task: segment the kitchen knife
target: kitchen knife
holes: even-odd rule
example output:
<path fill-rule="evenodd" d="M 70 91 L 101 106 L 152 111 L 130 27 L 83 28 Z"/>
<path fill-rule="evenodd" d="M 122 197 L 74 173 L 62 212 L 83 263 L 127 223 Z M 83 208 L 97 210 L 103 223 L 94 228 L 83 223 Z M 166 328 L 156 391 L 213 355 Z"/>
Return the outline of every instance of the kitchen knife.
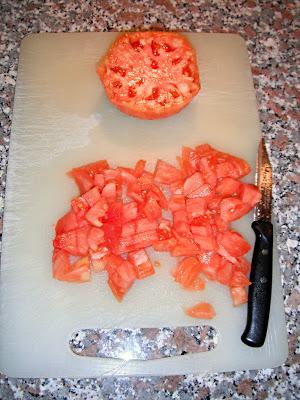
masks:
<path fill-rule="evenodd" d="M 261 347 L 264 343 L 267 331 L 269 317 L 272 283 L 272 271 L 273 227 L 271 222 L 272 206 L 272 170 L 266 149 L 264 139 L 261 139 L 258 150 L 256 170 L 256 182 L 261 194 L 261 198 L 254 211 L 254 222 L 251 224 L 256 236 L 251 267 L 250 280 L 252 283 L 249 287 L 249 291 L 247 321 L 245 329 L 240 339 L 247 345 L 253 347 Z"/>

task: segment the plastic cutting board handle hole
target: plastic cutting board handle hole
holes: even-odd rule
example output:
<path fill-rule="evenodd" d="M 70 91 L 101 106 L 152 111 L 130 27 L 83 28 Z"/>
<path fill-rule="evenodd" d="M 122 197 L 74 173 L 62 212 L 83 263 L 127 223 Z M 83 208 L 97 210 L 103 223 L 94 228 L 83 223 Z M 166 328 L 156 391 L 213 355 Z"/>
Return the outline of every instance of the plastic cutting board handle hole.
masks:
<path fill-rule="evenodd" d="M 124 328 L 104 329 L 84 329 L 75 331 L 70 338 L 69 343 L 71 351 L 77 355 L 91 357 L 122 359 L 126 361 L 133 360 L 149 360 L 209 351 L 215 348 L 218 342 L 218 335 L 216 329 L 208 325 L 191 326 L 172 328 L 144 328 L 128 329 Z"/>

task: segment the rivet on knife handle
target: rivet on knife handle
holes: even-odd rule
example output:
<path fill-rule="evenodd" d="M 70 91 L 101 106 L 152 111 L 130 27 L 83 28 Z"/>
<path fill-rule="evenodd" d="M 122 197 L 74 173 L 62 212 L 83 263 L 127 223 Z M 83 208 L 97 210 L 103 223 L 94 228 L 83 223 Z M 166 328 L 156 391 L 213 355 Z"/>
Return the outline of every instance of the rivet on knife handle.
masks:
<path fill-rule="evenodd" d="M 273 239 L 273 227 L 271 222 L 261 221 L 253 221 L 252 226 L 255 233 L 256 237 L 252 261 L 250 280 L 252 283 L 249 288 L 248 311 L 246 328 L 241 338 L 244 343 L 252 347 L 261 347 L 264 343 L 267 331 L 271 298 L 272 278 L 272 261 Z"/>

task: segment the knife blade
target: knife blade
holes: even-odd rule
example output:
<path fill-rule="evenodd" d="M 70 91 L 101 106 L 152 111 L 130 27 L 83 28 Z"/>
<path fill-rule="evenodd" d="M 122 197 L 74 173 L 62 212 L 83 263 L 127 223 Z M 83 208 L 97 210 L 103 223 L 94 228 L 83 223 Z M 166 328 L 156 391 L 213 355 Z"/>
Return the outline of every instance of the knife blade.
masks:
<path fill-rule="evenodd" d="M 265 144 L 264 139 L 261 139 L 258 149 L 256 168 L 256 182 L 261 194 L 261 199 L 257 204 L 254 211 L 254 221 L 252 224 L 252 228 L 255 234 L 255 242 L 251 266 L 250 279 L 252 283 L 249 288 L 248 302 L 247 321 L 245 329 L 241 337 L 242 342 L 251 347 L 260 347 L 264 344 L 267 332 L 270 308 L 272 285 L 272 264 L 273 242 L 273 228 L 271 220 L 272 212 L 272 170 Z"/>

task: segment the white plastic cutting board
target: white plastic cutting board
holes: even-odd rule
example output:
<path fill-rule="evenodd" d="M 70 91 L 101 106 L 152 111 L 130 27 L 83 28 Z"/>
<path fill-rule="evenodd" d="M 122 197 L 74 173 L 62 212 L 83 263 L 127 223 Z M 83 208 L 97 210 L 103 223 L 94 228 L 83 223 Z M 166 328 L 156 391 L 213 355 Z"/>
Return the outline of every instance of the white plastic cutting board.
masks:
<path fill-rule="evenodd" d="M 53 280 L 51 274 L 51 244 L 54 222 L 68 209 L 70 200 L 77 192 L 75 185 L 65 174 L 71 167 L 105 158 L 117 165 L 132 165 L 139 157 L 148 160 L 150 167 L 158 157 L 174 162 L 183 144 L 191 146 L 206 142 L 220 149 L 244 158 L 254 167 L 260 132 L 256 102 L 245 43 L 238 35 L 197 33 L 187 35 L 197 50 L 202 87 L 200 94 L 187 108 L 177 115 L 161 121 L 144 121 L 125 116 L 107 102 L 96 73 L 96 64 L 115 37 L 115 33 L 74 33 L 68 34 L 40 34 L 28 36 L 22 43 L 14 109 L 7 184 L 1 277 L 0 371 L 14 377 L 87 377 L 115 374 L 162 375 L 262 368 L 280 365 L 287 357 L 287 343 L 278 259 L 275 252 L 272 302 L 269 329 L 265 345 L 259 349 L 248 348 L 239 340 L 246 322 L 246 306 L 233 308 L 226 288 L 210 282 L 202 293 L 183 292 L 170 278 L 169 271 L 176 261 L 166 256 L 154 255 L 162 264 L 156 275 L 135 285 L 121 304 L 114 300 L 103 276 L 95 276 L 92 283 L 77 285 Z M 214 305 L 218 316 L 210 323 L 219 331 L 219 344 L 214 351 L 166 359 L 136 362 L 80 357 L 75 355 L 68 349 L 68 341 L 73 330 L 82 328 L 151 327 L 195 325 L 200 323 L 184 315 L 181 307 L 194 304 L 204 299 Z M 251 214 L 235 225 L 253 244 L 254 236 L 250 227 L 251 219 Z"/>

